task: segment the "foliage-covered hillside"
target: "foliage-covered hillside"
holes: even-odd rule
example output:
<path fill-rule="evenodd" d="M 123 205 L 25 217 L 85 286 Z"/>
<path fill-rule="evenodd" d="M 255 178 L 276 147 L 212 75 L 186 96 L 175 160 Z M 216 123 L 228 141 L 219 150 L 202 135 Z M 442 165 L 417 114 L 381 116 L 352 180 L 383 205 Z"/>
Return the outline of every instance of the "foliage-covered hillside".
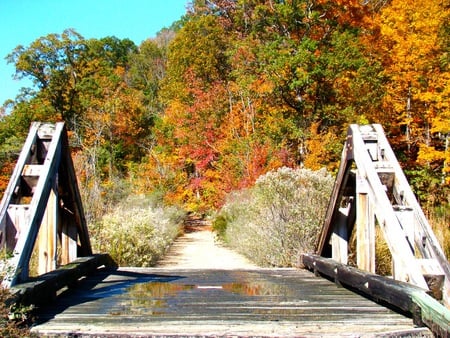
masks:
<path fill-rule="evenodd" d="M 96 218 L 99 207 L 112 203 L 131 189 L 162 192 L 168 201 L 182 204 L 191 210 L 204 211 L 222 205 L 226 194 L 230 191 L 252 185 L 260 175 L 281 166 L 336 169 L 346 129 L 350 123 L 382 123 L 422 202 L 430 207 L 448 203 L 450 176 L 450 138 L 449 5 L 442 0 L 286 0 L 196 0 L 182 19 L 139 46 L 127 39 L 108 37 L 101 39 L 86 39 L 73 30 L 42 37 L 28 46 L 18 46 L 7 58 L 15 66 L 17 78 L 28 77 L 36 87 L 24 89 L 18 97 L 4 104 L 0 118 L 0 188 L 4 188 L 31 121 L 65 121 L 70 131 L 76 167 L 86 199 L 90 201 L 89 217 Z"/>

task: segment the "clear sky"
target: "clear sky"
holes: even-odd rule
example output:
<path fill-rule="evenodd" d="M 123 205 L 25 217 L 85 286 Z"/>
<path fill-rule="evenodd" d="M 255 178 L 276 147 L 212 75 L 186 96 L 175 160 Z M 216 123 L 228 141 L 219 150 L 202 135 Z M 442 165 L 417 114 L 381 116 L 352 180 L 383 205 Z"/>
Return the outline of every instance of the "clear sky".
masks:
<path fill-rule="evenodd" d="M 157 32 L 163 28 L 168 27 L 186 13 L 187 0 L 0 0 L 0 106 L 8 99 L 14 99 L 20 88 L 29 86 L 30 82 L 25 80 L 12 80 L 15 70 L 14 66 L 6 62 L 5 58 L 17 45 L 29 46 L 34 40 L 52 33 L 61 33 L 68 28 L 73 28 L 85 38 L 102 38 L 108 36 L 115 36 L 120 39 L 129 38 L 138 45 L 147 38 L 155 37 Z"/>

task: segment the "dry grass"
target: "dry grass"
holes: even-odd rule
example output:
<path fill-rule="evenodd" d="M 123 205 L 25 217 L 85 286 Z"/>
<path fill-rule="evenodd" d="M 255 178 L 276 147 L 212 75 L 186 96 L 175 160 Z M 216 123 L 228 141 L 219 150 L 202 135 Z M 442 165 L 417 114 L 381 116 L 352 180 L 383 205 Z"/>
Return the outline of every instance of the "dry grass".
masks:
<path fill-rule="evenodd" d="M 375 269 L 377 274 L 385 276 L 392 276 L 392 257 L 388 246 L 384 238 L 384 236 L 380 227 L 376 226 L 375 240 L 375 244 L 376 264 Z"/>
<path fill-rule="evenodd" d="M 448 206 L 447 212 L 443 213 L 439 212 L 435 212 L 429 216 L 429 221 L 438 240 L 448 261 L 450 257 L 450 206 Z"/>
<path fill-rule="evenodd" d="M 252 188 L 229 195 L 226 203 L 214 220 L 213 227 L 217 233 L 228 245 L 242 254 L 258 265 L 270 267 L 296 266 L 300 253 L 312 251 L 325 213 L 333 182 L 333 178 L 325 170 L 315 171 L 304 169 L 297 169 L 281 168 L 276 171 L 268 173 L 260 177 Z"/>
<path fill-rule="evenodd" d="M 122 266 L 148 267 L 154 265 L 165 253 L 175 238 L 180 234 L 182 223 L 185 217 L 185 213 L 179 209 L 162 205 L 158 200 L 148 196 L 131 196 L 115 207 L 114 211 L 106 215 L 99 221 L 90 226 L 91 240 L 94 252 L 108 252 L 116 263 Z"/>

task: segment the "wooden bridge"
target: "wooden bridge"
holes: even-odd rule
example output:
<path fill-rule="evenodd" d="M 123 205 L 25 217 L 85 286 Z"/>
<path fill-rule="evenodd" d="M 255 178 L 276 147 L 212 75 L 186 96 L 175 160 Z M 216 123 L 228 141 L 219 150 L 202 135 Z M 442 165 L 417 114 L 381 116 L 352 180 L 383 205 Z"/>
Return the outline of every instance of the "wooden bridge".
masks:
<path fill-rule="evenodd" d="M 38 322 L 32 331 L 45 336 L 279 336 L 450 336 L 450 272 L 449 265 L 379 125 L 350 126 L 332 196 L 315 253 L 304 254 L 301 261 L 303 269 L 206 269 L 118 268 L 106 253 L 93 255 L 71 158 L 64 124 L 33 123 L 0 206 L 0 245 L 7 258 L 3 259 L 3 286 L 11 289 L 16 303 L 35 305 Z M 390 251 L 393 263 L 393 277 L 375 275 L 375 227 L 380 227 Z"/>

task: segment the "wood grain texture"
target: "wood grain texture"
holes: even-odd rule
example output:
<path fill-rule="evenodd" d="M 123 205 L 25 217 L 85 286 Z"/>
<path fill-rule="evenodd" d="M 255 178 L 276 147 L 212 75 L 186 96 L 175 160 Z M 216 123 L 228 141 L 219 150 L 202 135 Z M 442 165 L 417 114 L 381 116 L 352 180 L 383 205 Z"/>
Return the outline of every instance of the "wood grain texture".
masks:
<path fill-rule="evenodd" d="M 441 337 L 446 337 L 450 336 L 450 311 L 428 294 L 426 290 L 405 282 L 398 281 L 387 277 L 366 272 L 337 262 L 331 259 L 318 256 L 306 254 L 302 256 L 302 262 L 305 267 L 315 272 L 316 275 L 322 275 L 334 280 L 337 284 L 344 285 L 371 298 L 389 305 L 407 313 L 414 318 L 414 322 L 418 325 L 425 325 L 431 329 L 436 336 Z"/>
<path fill-rule="evenodd" d="M 305 270 L 285 269 L 222 270 L 172 269 L 130 269 L 122 268 L 116 271 L 102 270 L 94 276 L 87 278 L 74 289 L 61 294 L 56 302 L 40 308 L 38 312 L 40 323 L 33 328 L 33 332 L 47 336 L 199 336 L 207 337 L 224 336 L 335 336 L 339 335 L 362 336 L 391 335 L 395 332 L 407 332 L 411 335 L 430 335 L 428 330 L 415 328 L 411 319 L 403 316 L 336 285 Z"/>

